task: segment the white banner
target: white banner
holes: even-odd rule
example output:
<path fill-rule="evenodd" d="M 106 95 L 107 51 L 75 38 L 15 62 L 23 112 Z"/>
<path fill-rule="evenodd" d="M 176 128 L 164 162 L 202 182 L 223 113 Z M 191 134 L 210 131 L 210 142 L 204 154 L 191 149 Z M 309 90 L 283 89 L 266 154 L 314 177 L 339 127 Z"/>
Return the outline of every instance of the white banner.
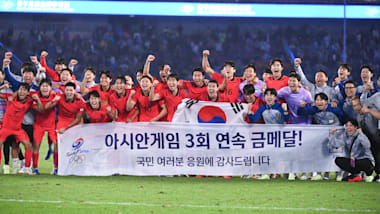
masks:
<path fill-rule="evenodd" d="M 106 176 L 115 174 L 144 176 L 159 175 L 177 175 L 181 174 L 200 175 L 239 175 L 277 173 L 338 171 L 338 169 L 334 162 L 335 157 L 343 154 L 330 152 L 328 148 L 328 139 L 330 126 L 263 125 L 251 124 L 192 124 L 156 122 L 158 123 L 112 123 L 79 125 L 68 130 L 63 134 L 58 136 L 59 154 L 59 175 L 100 176 Z"/>
<path fill-rule="evenodd" d="M 245 123 L 244 119 L 247 114 L 247 104 L 233 103 L 228 103 L 210 102 L 200 101 L 188 99 L 184 99 L 177 109 L 173 117 L 172 122 L 186 122 L 194 124 L 203 123 L 226 123 L 230 124 L 232 123 L 236 123 L 240 124 Z"/>

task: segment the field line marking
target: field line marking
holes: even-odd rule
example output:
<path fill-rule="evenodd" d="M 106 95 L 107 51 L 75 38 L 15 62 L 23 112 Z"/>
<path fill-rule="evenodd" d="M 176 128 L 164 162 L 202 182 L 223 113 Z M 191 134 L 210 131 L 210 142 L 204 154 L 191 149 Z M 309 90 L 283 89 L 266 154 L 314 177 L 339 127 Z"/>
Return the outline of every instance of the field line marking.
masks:
<path fill-rule="evenodd" d="M 112 205 L 131 206 L 135 206 L 158 207 L 177 207 L 200 208 L 204 208 L 227 209 L 241 209 L 264 210 L 282 210 L 305 211 L 314 211 L 337 212 L 349 212 L 358 213 L 356 212 L 365 213 L 373 213 L 380 212 L 380 210 L 360 209 L 343 209 L 321 208 L 303 208 L 281 207 L 270 207 L 248 206 L 227 206 L 205 205 L 179 204 L 152 204 L 144 203 L 122 202 L 107 202 L 85 201 L 56 201 L 34 200 L 30 200 L 8 199 L 0 199 L 0 202 L 7 202 L 30 203 L 39 203 L 62 204 L 68 203 L 75 204 L 80 204 L 103 205 Z"/>

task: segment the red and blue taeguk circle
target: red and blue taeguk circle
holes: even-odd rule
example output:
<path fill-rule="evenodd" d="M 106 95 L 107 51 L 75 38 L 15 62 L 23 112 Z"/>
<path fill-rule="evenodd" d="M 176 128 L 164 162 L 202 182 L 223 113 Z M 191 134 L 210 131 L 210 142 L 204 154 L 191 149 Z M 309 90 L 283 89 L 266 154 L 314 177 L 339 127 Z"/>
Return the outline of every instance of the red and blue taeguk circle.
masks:
<path fill-rule="evenodd" d="M 215 106 L 205 106 L 201 108 L 198 113 L 198 122 L 201 123 L 226 123 L 226 115 L 224 111 L 220 108 Z"/>

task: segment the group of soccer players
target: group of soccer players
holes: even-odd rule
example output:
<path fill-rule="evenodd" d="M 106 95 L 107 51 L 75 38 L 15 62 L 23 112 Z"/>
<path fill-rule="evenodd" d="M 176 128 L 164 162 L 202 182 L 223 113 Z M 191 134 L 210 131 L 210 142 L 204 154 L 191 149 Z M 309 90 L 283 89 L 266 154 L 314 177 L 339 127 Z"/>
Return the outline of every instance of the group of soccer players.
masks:
<path fill-rule="evenodd" d="M 143 69 L 138 70 L 136 74 L 137 84 L 133 86 L 133 78 L 127 75 L 114 78 L 110 71 L 100 71 L 98 85 L 94 80 L 97 73 L 94 68 L 88 67 L 84 70 L 84 77 L 81 84 L 72 73 L 78 61 L 72 59 L 67 66 L 63 59 L 57 58 L 54 69 L 49 68 L 46 62 L 47 52 L 43 51 L 39 57 L 31 56 L 30 61 L 22 64 L 20 77 L 11 72 L 12 52 L 6 52 L 0 76 L 0 120 L 2 124 L 0 132 L 0 146 L 3 145 L 5 163 L 3 169 L 3 173 L 11 173 L 39 174 L 38 168 L 39 150 L 44 134 L 48 132 L 49 149 L 48 154 L 53 154 L 54 164 L 52 174 L 57 174 L 58 164 L 57 132 L 62 134 L 68 129 L 82 123 L 128 122 L 171 121 L 178 106 L 184 98 L 188 98 L 196 100 L 214 102 L 239 102 L 248 104 L 247 123 L 288 124 L 311 124 L 334 125 L 349 124 L 362 129 L 355 129 L 354 135 L 360 134 L 365 137 L 355 138 L 348 146 L 351 155 L 355 141 L 366 139 L 370 144 L 371 156 L 354 155 L 357 160 L 368 159 L 364 170 L 361 164 L 347 169 L 340 159 L 337 164 L 342 170 L 350 172 L 353 177 L 357 176 L 357 171 L 369 171 L 371 167 L 378 175 L 380 171 L 380 144 L 379 124 L 380 114 L 380 77 L 373 81 L 374 72 L 368 64 L 361 67 L 361 82 L 352 81 L 350 75 L 352 70 L 349 64 L 341 64 L 332 86 L 327 86 L 328 78 L 326 71 L 320 70 L 315 73 L 315 83 L 311 83 L 306 77 L 301 67 L 302 61 L 299 57 L 294 60 L 294 69 L 288 77 L 283 74 L 283 62 L 279 59 L 272 59 L 267 70 L 263 73 L 261 81 L 253 64 L 245 65 L 243 77 L 235 77 L 236 67 L 234 62 L 226 61 L 219 73 L 212 69 L 209 62 L 210 50 L 204 50 L 202 56 L 202 67 L 192 69 L 193 81 L 180 80 L 177 74 L 171 73 L 170 64 L 161 65 L 158 80 L 150 75 L 150 65 L 155 59 L 154 55 L 148 55 Z M 314 180 L 322 179 L 322 172 L 315 172 L 311 174 Z M 20 141 L 25 147 L 25 159 L 19 147 Z M 12 147 L 12 170 L 9 166 L 10 147 Z M 259 175 L 258 179 L 269 179 L 270 175 Z M 350 131 L 346 130 L 349 141 L 353 139 Z M 287 177 L 291 180 L 297 178 L 293 173 Z M 305 172 L 300 179 L 309 179 Z M 328 179 L 330 174 L 325 173 L 323 178 Z M 20 158 L 22 165 L 17 164 Z M 373 180 L 380 181 L 377 176 Z M 207 74 L 211 80 L 206 79 Z M 374 159 L 375 164 L 371 165 Z"/>

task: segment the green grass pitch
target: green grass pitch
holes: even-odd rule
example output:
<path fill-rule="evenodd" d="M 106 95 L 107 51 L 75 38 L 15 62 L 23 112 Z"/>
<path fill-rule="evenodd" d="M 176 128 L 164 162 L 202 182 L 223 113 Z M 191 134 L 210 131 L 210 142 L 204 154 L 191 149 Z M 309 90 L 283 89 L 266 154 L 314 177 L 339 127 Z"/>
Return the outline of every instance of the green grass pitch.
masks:
<path fill-rule="evenodd" d="M 237 177 L 230 179 L 214 177 L 210 178 L 162 177 L 145 177 L 123 176 L 97 177 L 51 176 L 50 172 L 52 168 L 52 159 L 45 161 L 44 157 L 47 150 L 46 141 L 41 148 L 39 167 L 42 176 L 19 175 L 0 175 L 0 213 L 84 213 L 219 213 L 371 213 L 380 213 L 380 183 L 353 183 L 329 181 L 288 181 L 284 179 L 276 179 L 268 181 L 262 181 L 251 179 L 244 179 Z"/>

